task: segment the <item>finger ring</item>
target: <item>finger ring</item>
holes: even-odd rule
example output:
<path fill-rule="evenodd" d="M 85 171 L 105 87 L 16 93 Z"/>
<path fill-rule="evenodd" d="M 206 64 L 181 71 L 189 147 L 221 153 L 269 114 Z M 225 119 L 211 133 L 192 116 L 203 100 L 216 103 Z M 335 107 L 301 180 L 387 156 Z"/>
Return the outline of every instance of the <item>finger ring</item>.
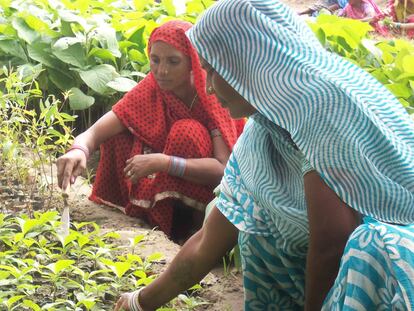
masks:
<path fill-rule="evenodd" d="M 128 171 L 126 175 L 129 177 L 132 175 L 131 171 Z"/>

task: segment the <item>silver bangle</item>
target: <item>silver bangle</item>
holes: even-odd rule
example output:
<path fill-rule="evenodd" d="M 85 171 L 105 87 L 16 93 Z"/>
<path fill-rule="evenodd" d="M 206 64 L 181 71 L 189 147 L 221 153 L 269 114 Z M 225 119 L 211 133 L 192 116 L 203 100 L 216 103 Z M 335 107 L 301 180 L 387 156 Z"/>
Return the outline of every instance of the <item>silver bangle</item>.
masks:
<path fill-rule="evenodd" d="M 179 157 L 174 156 L 170 156 L 170 160 L 168 169 L 167 173 L 172 176 L 181 177 L 183 177 L 185 172 L 186 166 L 186 159 Z"/>
<path fill-rule="evenodd" d="M 144 311 L 144 310 L 139 301 L 139 297 L 140 293 L 145 287 L 143 287 L 131 293 L 128 304 L 130 311 Z"/>

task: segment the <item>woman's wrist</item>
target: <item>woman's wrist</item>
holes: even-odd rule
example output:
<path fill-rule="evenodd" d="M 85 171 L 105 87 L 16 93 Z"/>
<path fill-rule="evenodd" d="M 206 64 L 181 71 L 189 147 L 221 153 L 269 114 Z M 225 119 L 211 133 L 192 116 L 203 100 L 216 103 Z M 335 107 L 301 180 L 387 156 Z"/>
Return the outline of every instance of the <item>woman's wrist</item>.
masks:
<path fill-rule="evenodd" d="M 183 177 L 185 173 L 186 167 L 186 159 L 180 157 L 174 156 L 169 156 L 169 162 L 167 172 L 169 175 L 179 177 Z"/>
<path fill-rule="evenodd" d="M 88 147 L 80 145 L 81 144 L 74 144 L 67 150 L 66 154 L 67 153 L 73 150 L 79 150 L 83 152 L 86 158 L 86 160 L 88 160 L 90 155 L 90 151 L 89 151 Z"/>

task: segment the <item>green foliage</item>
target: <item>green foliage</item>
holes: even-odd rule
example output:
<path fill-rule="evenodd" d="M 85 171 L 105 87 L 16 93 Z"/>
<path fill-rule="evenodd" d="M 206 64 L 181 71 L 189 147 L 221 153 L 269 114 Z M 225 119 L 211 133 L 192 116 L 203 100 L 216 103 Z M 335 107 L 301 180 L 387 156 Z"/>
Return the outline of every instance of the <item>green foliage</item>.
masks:
<path fill-rule="evenodd" d="M 327 49 L 340 55 L 361 67 L 373 75 L 377 80 L 383 84 L 397 97 L 410 114 L 414 113 L 414 45 L 412 41 L 401 39 L 397 39 L 389 40 L 377 38 L 371 38 L 369 33 L 372 29 L 369 24 L 350 19 L 345 19 L 330 15 L 319 15 L 315 22 L 310 23 L 310 26 L 320 41 Z"/>
<path fill-rule="evenodd" d="M 184 1 L 186 10 L 178 15 L 172 0 L 164 0 L 159 3 L 152 0 L 117 1 L 113 0 L 98 1 L 94 0 L 5 0 L 0 2 L 0 65 L 12 66 L 16 68 L 24 67 L 28 70 L 41 69 L 39 79 L 39 88 L 48 94 L 60 94 L 70 90 L 74 94 L 69 97 L 70 108 L 74 110 L 82 110 L 90 108 L 95 102 L 111 104 L 120 97 L 121 93 L 129 91 L 148 72 L 149 68 L 146 52 L 146 42 L 152 30 L 162 22 L 174 18 L 178 18 L 194 22 L 197 16 L 215 1 L 209 0 L 194 0 Z"/>
<path fill-rule="evenodd" d="M 74 223 L 69 235 L 63 239 L 59 232 L 58 212 L 47 212 L 45 213 L 35 213 L 33 219 L 26 216 L 14 217 L 0 214 L 0 309 L 19 310 L 112 310 L 114 302 L 122 292 L 134 290 L 138 287 L 149 284 L 154 279 L 150 272 L 150 265 L 159 255 L 150 256 L 144 260 L 138 255 L 119 255 L 121 247 L 115 245 L 114 241 L 119 238 L 118 234 L 111 232 L 105 234 L 100 232 L 99 226 L 94 223 Z"/>
<path fill-rule="evenodd" d="M 2 151 L 0 161 L 4 176 L 8 179 L 8 184 L 15 183 L 24 186 L 31 199 L 35 190 L 38 192 L 53 191 L 52 164 L 58 154 L 62 153 L 66 148 L 68 143 L 72 138 L 70 124 L 75 118 L 61 111 L 62 103 L 52 95 L 44 97 L 38 83 L 34 79 L 42 72 L 38 66 L 31 69 L 27 67 L 20 67 L 19 71 L 10 71 L 4 67 L 2 71 L 4 78 L 0 79 L 0 147 Z"/>

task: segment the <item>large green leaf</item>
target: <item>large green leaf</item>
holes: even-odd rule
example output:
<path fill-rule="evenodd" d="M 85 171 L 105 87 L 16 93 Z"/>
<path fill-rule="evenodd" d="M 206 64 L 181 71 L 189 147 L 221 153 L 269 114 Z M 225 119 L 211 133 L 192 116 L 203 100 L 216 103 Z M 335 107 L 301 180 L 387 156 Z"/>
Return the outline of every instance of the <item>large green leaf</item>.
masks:
<path fill-rule="evenodd" d="M 144 11 L 144 8 L 149 4 L 153 4 L 154 2 L 154 0 L 135 0 L 133 1 L 136 11 Z"/>
<path fill-rule="evenodd" d="M 73 87 L 77 86 L 77 81 L 75 77 L 74 78 L 74 73 L 67 71 L 66 72 L 58 69 L 48 68 L 47 71 L 49 79 L 62 91 L 66 91 L 71 89 Z"/>
<path fill-rule="evenodd" d="M 89 96 L 85 94 L 78 88 L 73 88 L 70 90 L 69 99 L 69 103 L 72 110 L 84 110 L 90 107 L 94 104 L 95 100 L 95 98 L 91 96 Z"/>
<path fill-rule="evenodd" d="M 66 49 L 71 46 L 78 43 L 84 43 L 84 39 L 83 38 L 79 36 L 80 37 L 63 37 L 59 39 L 53 44 L 53 48 L 62 50 Z"/>
<path fill-rule="evenodd" d="M 108 86 L 113 89 L 120 92 L 127 92 L 129 91 L 137 85 L 137 83 L 133 80 L 123 77 L 118 77 L 106 84 Z"/>
<path fill-rule="evenodd" d="M 36 31 L 29 27 L 23 19 L 16 17 L 12 19 L 12 24 L 13 26 L 16 30 L 18 34 L 18 37 L 23 40 L 30 44 L 31 44 L 39 38 L 39 34 Z"/>
<path fill-rule="evenodd" d="M 26 54 L 24 50 L 20 44 L 17 41 L 13 40 L 0 40 L 0 49 L 4 51 L 6 53 L 10 54 L 19 58 L 22 59 L 27 62 L 27 59 Z"/>
<path fill-rule="evenodd" d="M 59 33 L 51 29 L 51 26 L 39 18 L 31 14 L 27 14 L 27 15 L 24 19 L 27 25 L 36 32 L 45 34 L 53 38 L 59 37 L 60 35 Z"/>
<path fill-rule="evenodd" d="M 102 94 L 106 94 L 110 92 L 110 88 L 107 87 L 107 83 L 119 76 L 114 67 L 110 65 L 106 64 L 102 64 L 94 67 L 92 69 L 85 71 L 80 71 L 79 73 L 82 80 L 92 89 L 96 92 Z"/>
<path fill-rule="evenodd" d="M 88 55 L 88 57 L 96 57 L 102 60 L 107 61 L 112 61 L 115 65 L 116 63 L 116 59 L 112 53 L 109 50 L 95 47 L 96 48 L 92 48 Z"/>
<path fill-rule="evenodd" d="M 66 10 L 59 10 L 58 12 L 59 16 L 62 20 L 66 22 L 73 23 L 73 22 L 77 23 L 87 32 L 89 32 L 92 28 L 93 26 L 89 24 L 88 23 L 83 17 L 70 11 Z M 86 2 L 88 1 L 83 1 Z"/>
<path fill-rule="evenodd" d="M 119 57 L 121 56 L 121 52 L 119 51 L 118 40 L 117 41 L 115 30 L 111 27 L 108 25 L 104 24 L 99 27 L 95 29 L 96 36 L 95 37 L 100 43 L 101 47 L 106 49 L 110 51 L 115 57 Z"/>
<path fill-rule="evenodd" d="M 55 68 L 58 69 L 63 67 L 61 62 L 53 56 L 51 52 L 50 45 L 46 43 L 34 43 L 36 44 L 29 45 L 27 46 L 29 57 L 36 61 L 37 61 L 49 67 Z"/>
<path fill-rule="evenodd" d="M 173 0 L 162 0 L 162 4 L 167 12 L 168 15 L 171 16 L 175 17 L 176 15 L 176 11 L 175 6 L 173 2 Z"/>
<path fill-rule="evenodd" d="M 55 56 L 62 61 L 66 63 L 80 68 L 84 68 L 86 65 L 86 57 L 85 52 L 83 47 L 80 43 L 76 43 L 72 45 L 70 45 L 65 49 L 56 48 L 54 44 L 52 51 Z"/>
<path fill-rule="evenodd" d="M 412 74 L 414 74 L 414 55 L 408 55 L 404 57 L 402 63 L 403 70 L 407 73 Z"/>
<path fill-rule="evenodd" d="M 385 85 L 396 97 L 400 97 L 407 98 L 411 95 L 411 88 L 408 86 L 404 84 L 395 83 L 393 84 L 387 84 Z"/>

